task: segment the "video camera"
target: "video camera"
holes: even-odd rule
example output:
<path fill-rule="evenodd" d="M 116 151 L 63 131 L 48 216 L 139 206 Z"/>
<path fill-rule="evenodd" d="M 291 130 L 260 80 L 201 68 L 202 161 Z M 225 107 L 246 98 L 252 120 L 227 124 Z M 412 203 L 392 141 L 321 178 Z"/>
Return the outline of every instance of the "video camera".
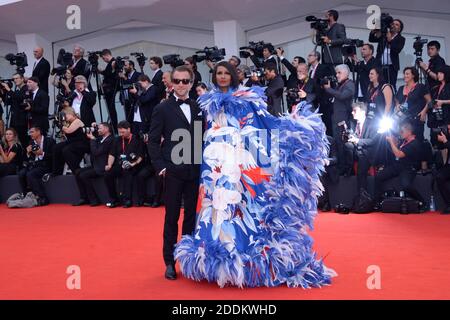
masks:
<path fill-rule="evenodd" d="M 320 82 L 320 86 L 324 86 L 324 85 L 328 84 L 329 81 L 332 88 L 336 88 L 338 85 L 338 81 L 336 77 L 337 76 L 331 75 L 333 76 L 326 76 L 320 79 L 319 84 Z"/>
<path fill-rule="evenodd" d="M 60 49 L 59 54 L 58 52 L 57 62 L 60 66 L 53 68 L 50 75 L 54 75 L 63 76 L 68 68 L 73 65 L 73 57 L 72 53 L 68 52 L 67 53 L 64 49 Z"/>
<path fill-rule="evenodd" d="M 321 19 L 314 16 L 308 16 L 304 19 L 308 22 L 311 22 L 310 27 L 316 31 L 316 44 L 319 45 L 324 45 L 322 38 L 322 37 L 326 36 L 326 32 L 328 28 L 328 23 L 330 22 L 326 19 Z"/>
<path fill-rule="evenodd" d="M 423 49 L 424 45 L 428 43 L 428 39 L 422 39 L 420 35 L 419 35 L 413 39 L 415 39 L 415 40 L 413 44 L 413 47 L 415 51 L 414 53 L 416 57 L 417 60 L 422 61 L 422 59 Z"/>
<path fill-rule="evenodd" d="M 263 53 L 264 47 L 268 47 L 272 48 L 271 53 L 271 54 L 275 54 L 275 49 L 271 43 L 266 43 L 263 41 L 255 42 L 251 41 L 248 46 L 241 47 L 238 49 L 240 49 L 239 53 L 240 57 L 246 59 L 250 57 L 252 55 L 248 52 L 244 50 L 251 50 L 253 51 L 255 56 L 259 59 L 263 59 L 264 58 Z"/>
<path fill-rule="evenodd" d="M 389 13 L 381 13 L 380 20 L 380 31 L 381 31 L 383 35 L 387 34 L 394 20 L 392 16 L 391 17 Z"/>
<path fill-rule="evenodd" d="M 130 155 L 121 154 L 119 160 L 120 166 L 121 164 L 122 169 L 127 170 L 131 169 L 132 167 L 132 165 L 130 165 L 138 159 L 138 156 L 134 153 L 130 153 Z"/>
<path fill-rule="evenodd" d="M 355 136 L 353 131 L 349 128 L 348 129 L 346 122 L 344 121 L 342 121 L 337 124 L 340 134 L 341 138 L 344 143 L 346 143 L 348 142 L 350 138 Z"/>
<path fill-rule="evenodd" d="M 89 133 L 95 136 L 98 136 L 98 126 L 94 126 L 92 127 L 82 127 L 82 132 L 85 134 L 89 134 Z"/>
<path fill-rule="evenodd" d="M 149 59 L 143 54 L 145 53 L 137 52 L 130 53 L 130 55 L 136 57 L 138 64 L 141 68 L 143 68 L 145 64 L 147 59 Z"/>
<path fill-rule="evenodd" d="M 119 56 L 115 58 L 115 66 L 116 72 L 123 72 L 124 67 L 125 65 L 125 61 L 129 60 L 129 56 L 125 56 L 123 57 Z"/>
<path fill-rule="evenodd" d="M 25 73 L 25 69 L 28 65 L 27 59 L 27 55 L 24 52 L 15 54 L 10 53 L 5 56 L 5 59 L 12 65 L 16 65 L 17 69 L 16 67 L 17 73 L 23 74 Z"/>
<path fill-rule="evenodd" d="M 213 62 L 218 62 L 224 59 L 226 53 L 224 48 L 220 49 L 219 50 L 217 46 L 212 46 L 214 47 L 206 47 L 202 50 L 198 51 L 197 50 L 195 55 L 193 55 L 193 60 L 197 62 L 197 63 L 201 62 L 205 60 Z M 204 54 L 202 55 L 197 55 L 199 54 Z"/>
<path fill-rule="evenodd" d="M 99 57 L 102 53 L 102 51 L 88 51 L 88 60 L 91 65 L 93 70 L 97 70 L 98 66 L 99 62 L 98 64 Z"/>
<path fill-rule="evenodd" d="M 173 68 L 184 65 L 184 61 L 180 59 L 180 55 L 178 54 L 170 54 L 168 55 L 164 55 L 163 58 L 164 63 L 169 65 Z"/>
<path fill-rule="evenodd" d="M 244 72 L 244 77 L 247 79 L 251 78 L 253 76 L 257 76 L 255 77 L 262 78 L 264 75 L 264 68 L 258 68 L 255 66 L 250 66 L 248 70 Z"/>
<path fill-rule="evenodd" d="M 350 57 L 357 54 L 357 52 L 356 48 L 359 48 L 364 46 L 364 41 L 359 39 L 347 39 L 344 44 L 346 44 L 341 48 L 342 54 L 345 57 Z"/>

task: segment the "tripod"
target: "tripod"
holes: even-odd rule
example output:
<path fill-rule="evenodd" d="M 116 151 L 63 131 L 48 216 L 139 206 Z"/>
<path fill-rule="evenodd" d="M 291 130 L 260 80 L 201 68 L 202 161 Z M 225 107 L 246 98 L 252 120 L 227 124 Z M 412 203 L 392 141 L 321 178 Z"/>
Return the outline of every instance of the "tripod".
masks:
<path fill-rule="evenodd" d="M 419 75 L 419 78 L 418 83 L 425 84 L 427 84 L 427 78 L 424 72 L 420 66 L 420 63 L 423 62 L 422 57 L 422 52 L 415 52 L 416 59 L 414 68 L 416 69 Z"/>
<path fill-rule="evenodd" d="M 103 91 L 99 81 L 99 77 L 98 73 L 97 66 L 91 64 L 91 67 L 89 76 L 88 83 L 90 83 L 92 76 L 96 79 L 95 80 L 97 91 L 97 96 L 99 105 L 99 109 L 101 122 L 103 122 L 102 106 L 101 101 L 101 96 L 103 95 Z"/>

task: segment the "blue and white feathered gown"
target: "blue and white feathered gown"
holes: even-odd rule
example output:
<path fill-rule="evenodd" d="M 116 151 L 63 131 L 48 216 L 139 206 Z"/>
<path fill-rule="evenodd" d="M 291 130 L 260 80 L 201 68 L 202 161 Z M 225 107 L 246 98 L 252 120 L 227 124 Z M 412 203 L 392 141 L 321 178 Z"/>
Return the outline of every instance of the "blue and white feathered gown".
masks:
<path fill-rule="evenodd" d="M 313 228 L 313 220 L 317 212 L 317 197 L 322 193 L 322 186 L 319 179 L 328 155 L 328 143 L 320 116 L 301 104 L 293 114 L 277 118 L 268 113 L 263 88 L 241 88 L 225 94 L 216 89 L 201 97 L 199 101 L 207 121 L 207 131 L 205 131 L 196 227 L 193 235 L 185 235 L 175 247 L 175 258 L 180 264 L 183 276 L 198 281 L 205 279 L 211 282 L 217 282 L 220 287 L 227 285 L 242 287 L 275 286 L 285 283 L 290 287 L 318 287 L 329 284 L 334 271 L 325 267 L 312 250 L 313 239 L 307 234 L 307 228 Z"/>

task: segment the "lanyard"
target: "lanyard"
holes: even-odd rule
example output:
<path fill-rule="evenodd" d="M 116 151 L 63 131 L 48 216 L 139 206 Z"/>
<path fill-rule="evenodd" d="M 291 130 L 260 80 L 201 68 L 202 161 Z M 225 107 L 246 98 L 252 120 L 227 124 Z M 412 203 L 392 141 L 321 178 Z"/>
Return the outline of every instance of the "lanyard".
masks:
<path fill-rule="evenodd" d="M 405 102 L 407 102 L 410 94 L 414 91 L 417 85 L 417 83 L 414 84 L 414 85 L 409 91 L 406 95 L 403 95 L 406 97 Z M 406 89 L 406 86 L 405 87 Z"/>
<path fill-rule="evenodd" d="M 309 79 L 308 77 L 304 82 L 302 86 L 300 88 L 300 84 L 298 84 L 298 90 L 300 91 L 304 89 Z"/>
<path fill-rule="evenodd" d="M 400 150 L 404 147 L 410 143 L 415 140 L 415 136 L 414 138 L 410 140 L 405 142 L 400 146 Z"/>
<path fill-rule="evenodd" d="M 438 100 L 440 98 L 440 94 L 441 94 L 445 86 L 445 84 L 441 84 L 439 89 L 438 92 L 438 96 L 437 94 Z"/>
<path fill-rule="evenodd" d="M 122 153 L 125 154 L 125 140 L 126 139 L 122 138 Z M 128 142 L 127 146 L 128 145 L 131 143 L 133 135 L 131 133 L 130 138 L 128 141 Z"/>
<path fill-rule="evenodd" d="M 370 101 L 373 103 L 376 97 L 378 96 L 379 92 L 380 88 L 379 90 L 380 85 L 376 86 L 378 87 L 372 89 L 372 93 L 373 92 L 371 96 Z"/>

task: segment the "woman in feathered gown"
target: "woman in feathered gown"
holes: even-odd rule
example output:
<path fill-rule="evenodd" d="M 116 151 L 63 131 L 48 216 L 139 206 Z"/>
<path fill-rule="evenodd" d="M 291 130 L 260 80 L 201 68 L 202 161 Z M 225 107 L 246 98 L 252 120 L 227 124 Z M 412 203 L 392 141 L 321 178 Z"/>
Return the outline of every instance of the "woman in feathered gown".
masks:
<path fill-rule="evenodd" d="M 263 88 L 258 87 L 248 88 L 240 87 L 233 67 L 226 62 L 221 62 L 214 68 L 212 81 L 216 87 L 199 99 L 207 124 L 204 140 L 196 228 L 193 235 L 183 236 L 175 249 L 175 256 L 185 277 L 198 281 L 205 279 L 211 282 L 217 282 L 220 287 L 227 285 L 242 287 L 277 286 L 284 283 L 290 287 L 311 288 L 330 284 L 335 272 L 324 266 L 322 260 L 318 260 L 312 249 L 313 240 L 307 233 L 307 228 L 312 229 L 314 218 L 317 212 L 317 198 L 323 190 L 319 178 L 327 160 L 328 146 L 324 126 L 318 114 L 310 111 L 308 107 L 300 103 L 292 114 L 278 118 L 268 114 Z"/>

